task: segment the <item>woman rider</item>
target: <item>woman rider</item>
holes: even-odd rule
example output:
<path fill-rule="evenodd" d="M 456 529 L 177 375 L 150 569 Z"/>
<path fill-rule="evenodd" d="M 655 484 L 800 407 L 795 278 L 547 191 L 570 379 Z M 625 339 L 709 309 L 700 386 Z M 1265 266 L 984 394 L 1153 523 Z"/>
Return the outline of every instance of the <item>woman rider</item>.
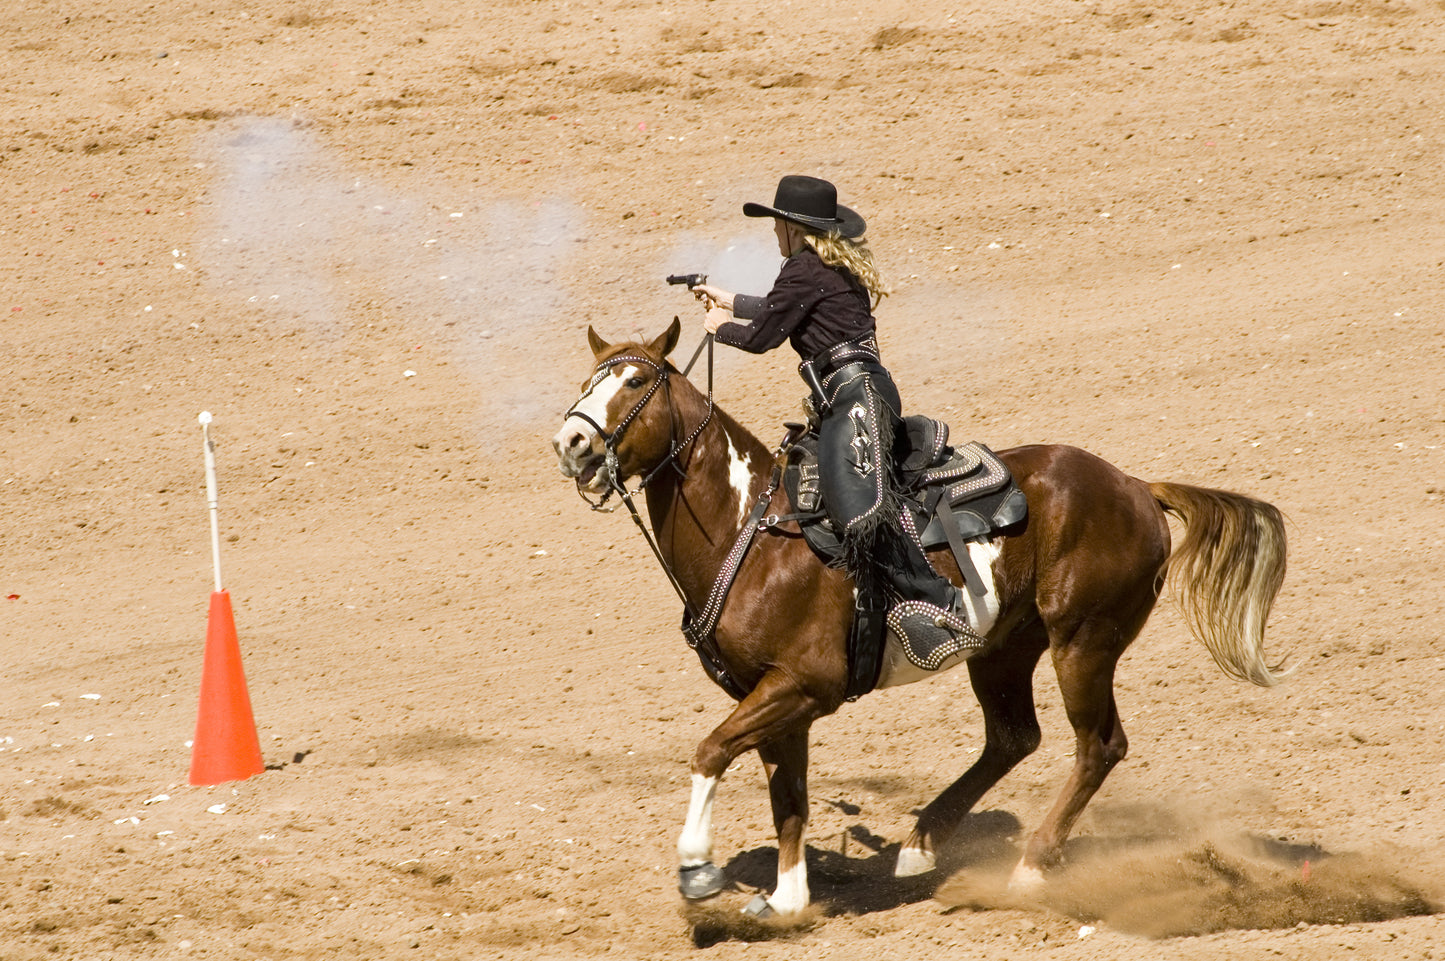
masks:
<path fill-rule="evenodd" d="M 747 217 L 772 217 L 783 265 L 767 296 L 747 296 L 704 284 L 693 289 L 709 306 L 705 326 L 718 342 L 759 354 L 789 342 L 802 359 L 800 371 L 812 387 L 819 420 L 819 478 L 824 508 L 844 547 L 846 564 L 863 594 L 881 577 L 898 601 L 888 621 L 925 660 L 942 660 L 962 640 L 975 638 L 962 614 L 962 593 L 933 569 L 920 545 L 902 527 L 894 488 L 893 439 L 901 420 L 901 404 L 895 384 L 879 358 L 873 309 L 887 292 L 863 235 L 866 223 L 855 211 L 838 204 L 835 185 L 817 178 L 792 175 L 780 179 L 772 206 L 747 202 L 742 210 Z"/>

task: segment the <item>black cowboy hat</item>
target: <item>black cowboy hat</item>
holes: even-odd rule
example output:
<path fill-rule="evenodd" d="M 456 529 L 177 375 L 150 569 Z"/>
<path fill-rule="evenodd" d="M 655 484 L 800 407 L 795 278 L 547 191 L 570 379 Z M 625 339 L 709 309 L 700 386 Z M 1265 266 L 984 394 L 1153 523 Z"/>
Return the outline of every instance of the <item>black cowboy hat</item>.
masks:
<path fill-rule="evenodd" d="M 755 203 L 745 203 L 743 211 L 746 216 L 780 218 L 819 232 L 836 232 L 847 238 L 854 239 L 861 237 L 867 228 L 864 219 L 854 211 L 837 203 L 837 192 L 833 184 L 823 179 L 799 175 L 787 175 L 780 180 L 772 207 Z"/>

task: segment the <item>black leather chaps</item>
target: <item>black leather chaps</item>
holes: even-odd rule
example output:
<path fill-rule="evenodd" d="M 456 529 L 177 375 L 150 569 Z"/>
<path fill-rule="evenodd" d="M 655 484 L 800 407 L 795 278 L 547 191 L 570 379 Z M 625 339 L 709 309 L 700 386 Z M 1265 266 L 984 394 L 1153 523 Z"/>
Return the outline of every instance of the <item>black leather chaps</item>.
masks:
<path fill-rule="evenodd" d="M 844 545 L 845 561 L 861 592 L 883 586 L 899 600 L 922 600 L 947 608 L 954 593 L 951 584 L 933 569 L 919 544 L 902 526 L 896 489 L 894 444 L 901 422 L 901 404 L 897 388 L 885 367 L 875 361 L 846 363 L 815 381 L 822 389 L 822 397 L 814 390 L 814 404 L 819 414 L 819 482 L 822 505 Z"/>

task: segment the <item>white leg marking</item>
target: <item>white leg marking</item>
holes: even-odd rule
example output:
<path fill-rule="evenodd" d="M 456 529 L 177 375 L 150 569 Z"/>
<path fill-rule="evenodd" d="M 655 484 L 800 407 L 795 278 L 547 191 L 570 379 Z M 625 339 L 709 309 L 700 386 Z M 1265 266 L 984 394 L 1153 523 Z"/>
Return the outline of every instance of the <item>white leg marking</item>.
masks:
<path fill-rule="evenodd" d="M 718 780 L 698 774 L 693 774 L 691 795 L 687 817 L 677 847 L 680 867 L 691 867 L 711 861 L 713 844 L 712 815 Z"/>
<path fill-rule="evenodd" d="M 1015 894 L 1032 895 L 1040 893 L 1046 885 L 1045 878 L 1041 870 L 1036 867 L 1025 865 L 1021 860 L 1012 873 L 1008 887 L 1010 892 Z"/>
<path fill-rule="evenodd" d="M 894 877 L 910 877 L 931 873 L 936 867 L 936 857 L 931 853 L 918 848 L 905 847 L 900 849 L 895 867 Z"/>
<path fill-rule="evenodd" d="M 799 862 L 787 871 L 779 871 L 776 888 L 768 900 L 769 905 L 778 913 L 784 915 L 796 914 L 806 908 L 810 902 L 805 857 L 800 857 Z"/>
<path fill-rule="evenodd" d="M 731 436 L 727 436 L 729 463 L 729 485 L 737 492 L 739 501 L 738 521 L 739 525 L 747 515 L 751 497 L 752 472 L 749 458 L 741 456 L 733 444 Z"/>

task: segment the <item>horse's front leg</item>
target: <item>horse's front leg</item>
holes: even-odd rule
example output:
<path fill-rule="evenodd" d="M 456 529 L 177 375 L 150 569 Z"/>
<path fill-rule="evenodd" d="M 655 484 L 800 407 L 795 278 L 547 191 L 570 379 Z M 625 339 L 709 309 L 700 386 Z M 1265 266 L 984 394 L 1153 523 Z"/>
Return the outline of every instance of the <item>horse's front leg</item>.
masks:
<path fill-rule="evenodd" d="M 688 900 L 699 900 L 714 896 L 722 890 L 724 883 L 722 872 L 712 863 L 713 843 L 713 810 L 719 778 L 698 773 L 695 762 L 692 777 L 692 788 L 688 811 L 677 845 L 679 864 L 679 890 Z"/>
<path fill-rule="evenodd" d="M 733 759 L 750 749 L 763 748 L 763 761 L 768 767 L 770 791 L 779 838 L 779 888 L 770 902 L 775 911 L 789 915 L 807 906 L 808 895 L 802 847 L 806 815 L 806 737 L 811 722 L 829 710 L 822 702 L 802 691 L 789 674 L 770 671 L 720 726 L 698 745 L 692 767 L 692 793 L 687 817 L 678 842 L 680 892 L 690 901 L 717 895 L 725 885 L 722 873 L 713 863 L 713 810 L 718 783 Z"/>

